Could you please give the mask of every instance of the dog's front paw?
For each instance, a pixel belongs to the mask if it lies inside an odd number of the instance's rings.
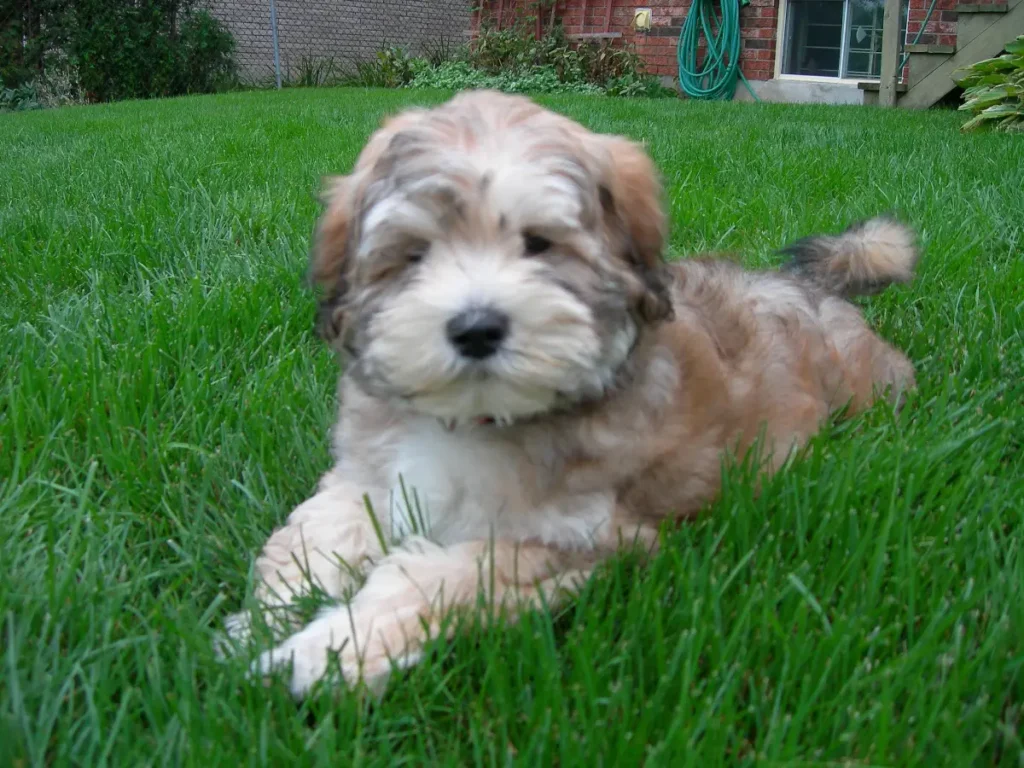
[[[262,653],[251,666],[252,675],[265,678],[287,669],[289,673],[288,687],[296,699],[306,696],[314,685],[326,675],[339,650],[348,642],[348,638],[336,638],[328,626],[318,626],[321,622],[317,621],[271,650]]]
[[[419,621],[411,621],[408,627],[396,617],[390,618],[349,612],[349,607],[339,607],[322,616],[275,648],[262,654],[251,666],[251,675],[264,678],[284,670],[290,670],[289,687],[295,697],[302,698],[336,665],[344,684],[351,686],[361,683],[375,696],[380,696],[384,691],[394,668],[405,669],[418,662],[422,656],[422,644],[415,634]]]
[[[215,657],[221,662],[237,655],[241,648],[250,643],[252,634],[252,622],[250,614],[246,612],[240,612],[228,616],[225,620],[223,631],[215,632],[213,642]]]

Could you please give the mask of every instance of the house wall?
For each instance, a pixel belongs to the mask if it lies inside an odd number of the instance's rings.
[[[304,57],[336,59],[339,63],[368,58],[385,45],[400,45],[414,53],[440,41],[462,42],[484,19],[493,24],[509,25],[519,18],[536,15],[536,0],[276,0],[282,68],[292,71]],[[691,2],[678,0],[556,0],[555,16],[570,34],[618,33],[617,44],[633,45],[651,73],[674,81],[678,74],[677,55],[678,38]],[[741,70],[765,99],[855,102],[858,97],[849,89],[773,82],[781,0],[752,0],[740,9],[742,47]],[[269,0],[207,0],[212,12],[226,23],[237,41],[237,56],[244,76],[253,79],[273,76],[273,52],[269,18]],[[956,44],[957,0],[938,0],[919,42],[923,44]],[[913,42],[932,0],[909,0],[908,40]],[[635,32],[630,25],[637,8],[651,8],[653,27],[650,32]],[[549,23],[549,6],[539,23]],[[747,96],[744,87],[736,89],[739,99]],[[997,3],[1002,0],[972,0],[977,3]]]
[[[607,0],[558,0],[555,12],[569,34],[620,33],[622,43],[633,45],[645,61],[650,74],[673,78],[678,76],[677,51],[679,35],[691,3],[680,0],[611,0],[610,8]],[[778,0],[751,0],[750,4],[740,9],[740,22],[742,43],[741,68],[747,79],[766,80],[772,77],[775,54]],[[481,0],[482,14],[493,24],[501,16],[503,25],[511,23],[516,18],[535,14],[531,0]],[[653,29],[649,32],[635,32],[631,27],[635,9],[651,8]],[[548,23],[548,11],[544,11],[543,24]],[[479,15],[475,14],[474,27]]]
[[[567,31],[574,34],[620,33],[622,43],[632,45],[645,61],[649,72],[667,79],[678,77],[677,51],[679,34],[691,3],[683,0],[611,0],[609,13],[609,0],[556,0],[556,17],[561,19]],[[741,52],[741,70],[761,99],[776,101],[835,103],[863,103],[863,95],[853,83],[825,83],[792,79],[773,79],[779,34],[780,4],[785,0],[752,0],[740,9],[742,47]],[[958,0],[936,0],[936,5],[918,42],[922,44],[956,45]],[[504,24],[511,23],[516,16],[533,15],[533,0],[478,0],[482,10],[473,16],[474,30],[481,14],[493,24],[500,16]],[[933,0],[909,0],[907,42],[914,42]],[[651,8],[654,28],[648,33],[634,32],[630,26],[635,9]],[[738,99],[750,99],[747,89],[741,87],[736,90]],[[971,0],[980,4],[997,4],[1006,0]],[[908,72],[904,72],[904,78],[913,76]]]
[[[399,45],[416,54],[424,46],[443,40],[464,42],[470,29],[470,0],[275,0],[282,71],[293,70],[305,56],[320,59],[333,58],[339,63],[370,58],[385,45]],[[243,76],[250,80],[273,76],[273,49],[268,0],[206,0],[212,13],[226,24],[236,39],[236,55]]]

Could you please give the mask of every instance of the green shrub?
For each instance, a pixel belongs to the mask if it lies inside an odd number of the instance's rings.
[[[494,74],[475,68],[467,61],[453,61],[437,67],[423,67],[419,69],[409,85],[414,88],[432,88],[448,90],[478,89],[485,88],[499,90],[510,93],[585,93],[599,94],[604,92],[600,86],[588,83],[568,83],[561,80],[554,68],[549,66],[523,67]]]
[[[522,20],[515,25],[502,29],[484,26],[470,45],[456,48],[446,43],[429,48],[423,57],[411,58],[399,48],[385,48],[371,61],[359,63],[346,84],[377,87],[407,87],[452,90],[488,88],[517,93],[582,93],[653,97],[675,95],[672,90],[664,88],[656,78],[644,73],[642,60],[632,50],[614,47],[608,43],[576,42],[569,39],[560,25],[552,25],[547,35],[536,40],[532,20]]]
[[[675,92],[662,86],[657,78],[644,73],[642,60],[631,49],[617,48],[607,43],[576,42],[569,39],[560,25],[552,24],[547,35],[536,40],[532,21],[526,20],[501,30],[485,26],[470,45],[455,46],[448,39],[424,46],[422,55],[413,57],[400,47],[388,46],[379,51],[370,60],[353,62],[347,72],[342,72],[330,58],[302,58],[297,68],[290,70],[286,84],[292,86],[320,86],[334,84],[362,87],[397,88],[405,87],[456,90],[487,88],[516,93],[558,93],[607,94],[626,97],[653,97],[674,96]]]
[[[30,3],[13,0],[0,0],[0,74],[9,88],[24,82],[52,80],[60,101],[77,100],[82,93],[90,101],[174,95],[223,89],[233,81],[235,70],[233,61],[234,41],[227,29],[194,0],[36,0]],[[47,77],[47,62],[55,53],[64,58],[63,71]],[[65,92],[80,86],[80,93]]]
[[[510,27],[499,29],[485,25],[470,45],[466,59],[475,68],[503,80],[517,83],[529,78],[528,71],[535,68],[544,73],[551,71],[561,85],[556,89],[583,92],[603,91],[613,95],[658,97],[675,94],[671,90],[663,88],[657,78],[645,73],[642,59],[630,48],[617,47],[608,41],[575,41],[570,39],[561,24],[553,24],[545,37],[535,38],[533,20],[526,19]],[[549,83],[548,74],[537,77],[537,85],[544,87]]]
[[[233,57],[234,42],[226,28],[204,10],[193,11],[193,0],[139,0],[131,4],[110,0],[74,0],[68,19],[70,51],[78,60],[82,85],[91,100],[107,101],[115,99],[166,96],[215,90],[229,80],[234,74]]]
[[[606,93],[611,96],[627,97],[662,98],[677,97],[677,92],[670,88],[664,86],[657,78],[646,75],[630,73],[611,79],[607,84]]]
[[[180,29],[179,38],[180,55],[184,63],[180,88],[187,92],[210,92],[221,91],[234,85],[237,74],[234,58],[235,42],[232,35],[223,24],[204,9],[188,14]]]
[[[959,109],[975,115],[961,127],[965,132],[988,126],[1004,131],[1024,131],[1024,34],[1006,46],[1006,53],[996,58],[984,60],[953,73],[953,78],[964,90],[964,102]]]

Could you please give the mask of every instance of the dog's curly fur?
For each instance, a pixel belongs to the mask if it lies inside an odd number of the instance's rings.
[[[626,540],[654,546],[659,523],[693,517],[718,491],[723,453],[743,457],[763,436],[762,470],[772,472],[833,413],[865,409],[882,391],[896,404],[913,384],[913,368],[905,357],[872,332],[848,297],[910,279],[917,256],[913,235],[897,222],[877,218],[837,236],[806,239],[791,247],[793,262],[780,273],[748,272],[726,260],[688,260],[669,265],[662,259],[666,224],[657,172],[641,148],[624,138],[598,135],[521,97],[473,91],[432,110],[406,111],[373,135],[350,175],[331,181],[312,256],[311,275],[320,289],[320,333],[348,360],[339,385],[340,413],[334,437],[335,462],[314,496],[299,506],[270,538],[257,562],[258,599],[280,629],[293,630],[288,608],[312,583],[339,599],[355,584],[354,570],[367,578],[347,603],[330,610],[255,661],[254,672],[264,674],[289,665],[292,692],[301,696],[326,673],[335,654],[345,679],[381,688],[393,666],[414,663],[447,610],[475,607],[479,591],[511,611],[544,600],[550,603]],[[507,325],[496,352],[482,359],[460,354],[451,338],[450,321],[466,311],[498,312]],[[385,552],[363,500],[368,497],[389,541]],[[243,636],[247,621],[236,617],[231,632]]]

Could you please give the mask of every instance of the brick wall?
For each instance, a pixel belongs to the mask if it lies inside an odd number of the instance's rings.
[[[400,45],[414,53],[419,52],[423,45],[445,40],[464,42],[470,25],[470,0],[275,0],[282,70],[294,69],[303,57],[325,58],[332,57],[341,63],[370,57],[385,45]],[[211,12],[225,23],[234,35],[237,46],[236,54],[243,76],[250,79],[267,78],[273,76],[273,49],[268,0],[206,0]]]
[[[643,58],[649,72],[656,75],[675,78],[678,74],[677,49],[679,34],[690,3],[683,0],[610,0],[564,0],[558,0],[555,13],[570,34],[588,34],[617,33],[621,35],[615,43],[632,45]],[[740,9],[742,48],[740,65],[745,77],[754,80],[767,80],[773,76],[776,41],[778,0],[751,0],[750,4]],[[482,0],[483,14],[494,24],[501,15],[503,24],[511,23],[515,16],[533,15],[529,0]],[[630,25],[636,8],[651,8],[653,29],[646,33],[635,33]]]
[[[927,22],[918,44],[956,45],[958,13],[955,8],[960,0],[937,0],[935,8]],[[927,15],[932,0],[909,0],[907,38],[907,42],[913,43]],[[976,4],[994,4],[1000,0],[970,0]]]

